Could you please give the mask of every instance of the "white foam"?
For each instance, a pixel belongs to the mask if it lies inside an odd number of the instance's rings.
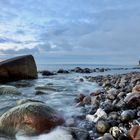
[[[67,131],[60,128],[56,128],[58,129],[55,129],[49,133],[47,134],[43,134],[39,136],[31,137],[25,136],[18,134],[16,136],[16,140],[73,140],[72,135],[70,135]]]

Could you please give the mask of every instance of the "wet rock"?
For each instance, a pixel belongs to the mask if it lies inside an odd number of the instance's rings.
[[[82,102],[85,96],[84,94],[79,94],[75,99],[74,98],[75,102],[80,103],[78,102]]]
[[[45,103],[43,102],[38,100],[30,99],[19,99],[21,100],[17,100],[16,103],[17,105],[21,105],[25,103],[32,102]]]
[[[61,91],[60,88],[63,89],[61,88],[65,89],[63,87],[53,86],[55,85],[50,85],[46,84],[48,85],[39,85],[35,87],[35,90],[41,90],[54,91],[58,92]]]
[[[98,133],[103,133],[107,132],[108,128],[109,130],[109,125],[107,121],[103,120],[98,120],[100,121],[97,121],[96,125],[96,129]]]
[[[47,94],[45,92],[38,90],[35,92],[35,95],[40,95]]]
[[[114,140],[114,139],[111,134],[107,133],[105,133],[101,140]]]
[[[79,79],[80,82],[84,82],[84,79],[82,78]]]
[[[107,114],[104,112],[106,111],[104,111],[100,108],[99,108],[94,115],[89,115],[91,114],[86,115],[86,119],[89,121],[93,122],[97,122],[99,119],[104,118],[106,119],[107,118]]]
[[[43,76],[49,76],[56,75],[54,73],[47,70],[41,72]]]
[[[107,91],[108,94],[116,96],[118,94],[118,90],[116,88],[112,88]]]
[[[30,87],[34,85],[29,81],[22,80],[17,82],[12,83],[12,85],[16,86],[18,88]]]
[[[99,97],[97,96],[91,96],[91,105],[94,105],[99,106]]]
[[[124,101],[127,103],[128,107],[133,108],[138,107],[140,104],[140,94],[134,93],[130,93],[125,97]]]
[[[69,72],[69,71],[62,69],[60,69],[56,72],[59,73],[64,74],[68,74]]]
[[[67,129],[72,135],[74,139],[75,140],[90,140],[90,137],[88,131],[86,131],[86,130],[73,127],[69,127],[71,128],[67,128]]]
[[[119,100],[114,100],[112,104],[113,106],[113,110],[118,111],[123,109],[126,108],[126,104],[122,98],[121,100],[117,101]]]
[[[128,140],[128,137],[123,134],[120,134],[119,138],[118,136],[118,140]]]
[[[84,70],[83,68],[83,73],[91,73],[92,72],[91,69],[87,68],[85,68]]]
[[[74,118],[71,118],[67,119],[65,123],[66,125],[66,126],[70,127],[74,127],[75,126],[75,122]]]
[[[1,85],[0,88],[0,95],[21,95],[21,93],[16,87],[7,85]]]
[[[135,111],[131,110],[126,110],[122,112],[121,115],[121,120],[125,122],[127,122],[135,118],[136,114]]]
[[[117,120],[118,118],[118,112],[112,112],[107,116],[109,116],[108,119],[111,120]]]
[[[115,95],[111,94],[107,94],[107,98],[111,100],[114,100],[115,99]]]
[[[113,127],[111,127],[109,131],[109,132],[114,138],[118,138],[122,133],[121,129],[115,126]]]
[[[73,71],[77,73],[91,73],[92,71],[92,70],[88,68],[84,68],[76,67],[76,68],[71,71]]]
[[[35,62],[35,61],[32,55],[24,55],[26,56],[21,56],[6,60],[2,62],[0,62],[0,83],[8,82],[11,81],[15,81],[25,79],[36,79],[37,77],[37,68]]]
[[[135,125],[129,130],[128,135],[129,139],[132,140],[140,140],[140,126],[139,125]]]
[[[82,102],[78,102],[76,105],[76,107],[79,107],[84,106],[84,103]]]
[[[43,133],[47,131],[48,131],[56,126],[60,125],[64,123],[64,120],[60,114],[56,111],[43,103],[35,102],[28,102],[30,103],[25,103],[15,107],[4,113],[0,118],[0,131],[8,135],[15,135],[17,132],[22,131],[26,134],[29,135],[35,135]]]
[[[100,106],[106,113],[110,113],[113,109],[112,104],[110,100],[107,100],[103,102],[100,104]]]
[[[132,93],[139,93],[140,95],[140,85],[136,85],[132,90]]]
[[[84,96],[83,103],[86,105],[90,105],[91,103],[91,97],[90,96],[86,96],[85,98]]]
[[[90,96],[97,96],[104,93],[105,92],[104,89],[100,89],[95,91],[91,93],[90,92]]]
[[[120,92],[117,96],[118,99],[121,99],[125,97],[126,95],[126,93],[124,92]]]

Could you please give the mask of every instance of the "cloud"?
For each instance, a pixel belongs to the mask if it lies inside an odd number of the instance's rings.
[[[61,2],[56,0],[50,0],[46,1],[38,0],[35,1],[31,0],[20,1],[16,0],[0,0],[0,52],[7,54],[14,54],[33,53],[37,59],[44,60],[47,58],[49,62],[55,62],[59,60],[63,61],[72,62],[84,62],[89,61],[97,63],[112,63],[118,63],[122,62],[124,63],[128,63],[127,60],[131,58],[128,62],[135,63],[139,59],[140,41],[139,37],[140,31],[139,27],[140,21],[140,1],[138,0],[133,1],[127,0],[116,0],[118,1],[110,0],[101,0],[103,1],[95,0],[61,0]],[[55,58],[51,58],[50,55],[55,55]]]

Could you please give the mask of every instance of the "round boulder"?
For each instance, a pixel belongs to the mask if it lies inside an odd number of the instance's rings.
[[[37,135],[48,131],[56,126],[60,125],[64,123],[64,120],[62,116],[56,111],[45,104],[44,103],[36,102],[27,102],[27,103],[19,105],[9,110],[3,114],[0,118],[0,131],[7,135],[8,135],[12,136],[21,131],[28,135]]]

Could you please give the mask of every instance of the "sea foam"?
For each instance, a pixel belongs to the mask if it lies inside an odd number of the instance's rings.
[[[38,136],[30,137],[19,134],[16,134],[16,140],[73,140],[72,135],[65,130],[60,128],[57,128],[55,129],[49,133],[47,134],[43,134]]]

